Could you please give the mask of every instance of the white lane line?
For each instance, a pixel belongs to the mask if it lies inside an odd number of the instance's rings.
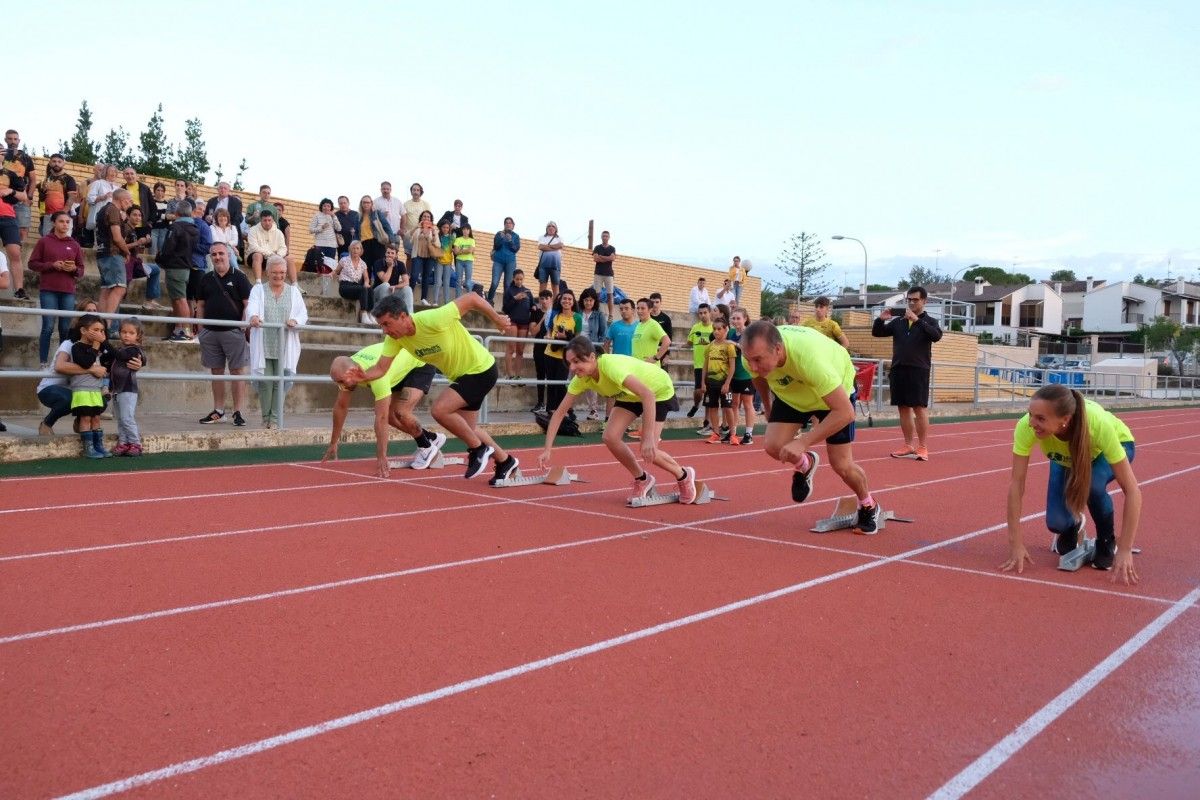
[[[1147,644],[1200,598],[1200,588],[1196,588],[1183,597],[1069,687],[1026,720],[1012,732],[932,794],[929,800],[958,800],[977,786],[1003,765],[1026,745]]]

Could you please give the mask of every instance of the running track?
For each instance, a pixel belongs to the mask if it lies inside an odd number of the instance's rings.
[[[790,503],[787,474],[755,447],[732,448],[671,440],[666,446],[731,501],[630,510],[621,502],[628,480],[598,444],[556,451],[588,484],[496,490],[452,472],[407,473],[386,483],[371,477],[372,461],[172,470],[117,476],[10,479],[0,497],[0,797],[663,797],[1134,797],[1193,797],[1200,782],[1200,550],[1193,518],[1200,478],[1200,409],[1123,413],[1139,441],[1135,466],[1144,495],[1138,587],[1115,586],[1104,572],[1058,573],[1042,520],[1046,462],[1035,456],[1027,489],[1025,532],[1037,565],[1019,578],[995,572],[1005,553],[1004,512],[1012,422],[988,421],[934,426],[930,463],[891,460],[895,429],[862,430],[855,450],[881,503],[918,522],[890,525],[876,537],[807,532],[845,489],[824,464],[808,504]]]

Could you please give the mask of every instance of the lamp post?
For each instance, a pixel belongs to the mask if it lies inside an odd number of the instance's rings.
[[[857,242],[863,248],[864,258],[863,304],[864,310],[868,308],[868,304],[867,300],[869,283],[868,282],[868,256],[866,248],[862,241],[856,238],[840,235],[835,235],[831,237],[834,240],[849,240]]]
[[[952,276],[951,282],[950,303],[950,308],[949,312],[951,317],[953,317],[953,305],[955,297],[956,283],[958,277],[966,272],[979,266],[979,263],[974,263],[955,272]],[[966,315],[964,313],[964,324]]]

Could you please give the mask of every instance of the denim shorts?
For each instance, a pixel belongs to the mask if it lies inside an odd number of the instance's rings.
[[[127,281],[126,268],[125,264],[126,260],[124,256],[118,254],[98,258],[98,262],[101,279],[101,288],[126,287]]]
[[[18,203],[14,205],[14,209],[17,221],[18,227],[22,229],[28,229],[31,225],[31,205],[24,203]]]

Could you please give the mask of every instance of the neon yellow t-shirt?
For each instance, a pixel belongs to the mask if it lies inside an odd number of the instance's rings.
[[[472,247],[471,251],[460,253],[454,257],[460,261],[474,261],[474,249],[475,242],[474,238],[460,236],[454,239],[453,244],[454,248]]]
[[[693,355],[694,367],[698,369],[704,365],[705,354],[708,343],[712,341],[713,335],[712,324],[696,323],[690,329],[687,340],[693,347]]]
[[[707,379],[711,381],[723,381],[729,373],[729,359],[733,358],[736,363],[737,349],[733,343],[727,340],[723,342],[712,342],[707,346],[706,353]]]
[[[390,395],[393,388],[399,383],[413,370],[422,367],[424,363],[415,358],[406,351],[401,351],[394,359],[385,374],[376,380],[367,382],[375,402]],[[383,355],[384,344],[380,342],[363,348],[349,357],[365,371],[374,366]]]
[[[765,377],[776,398],[799,411],[829,410],[824,397],[841,385],[849,395],[854,391],[855,370],[846,349],[814,329],[800,326],[782,326],[778,329],[783,339],[786,358],[784,365],[763,376],[749,370],[756,377]]]
[[[1122,443],[1135,441],[1130,431],[1122,420],[1092,400],[1085,400],[1085,411],[1089,428],[1091,459],[1103,454],[1109,464],[1119,463],[1127,457]],[[1038,440],[1029,422],[1029,415],[1027,412],[1018,422],[1014,431],[1013,454],[1029,457],[1036,442],[1049,460],[1069,469],[1072,465],[1068,442],[1051,435]]]
[[[474,339],[461,323],[461,314],[456,303],[450,302],[438,308],[417,313],[411,316],[416,329],[412,335],[398,338],[384,337],[382,356],[395,356],[403,349],[422,361],[434,366],[449,380],[454,381],[464,375],[485,372],[495,364],[495,358],[478,340]]]
[[[816,329],[824,335],[836,341],[844,334],[838,322],[832,318],[828,318],[824,320],[817,320],[815,317],[804,320],[801,324],[806,327]]]
[[[660,343],[666,332],[656,320],[650,319],[644,322],[639,322],[633,334],[632,357],[640,359],[650,358],[657,355]]]
[[[598,395],[628,402],[640,402],[640,397],[624,386],[624,380],[631,375],[644,384],[654,393],[656,401],[667,401],[674,395],[674,387],[668,373],[653,363],[640,360],[634,357],[614,354],[605,354],[597,357],[599,375],[595,379],[579,375],[573,377],[566,390],[571,394],[577,396],[589,390],[596,391]]]

